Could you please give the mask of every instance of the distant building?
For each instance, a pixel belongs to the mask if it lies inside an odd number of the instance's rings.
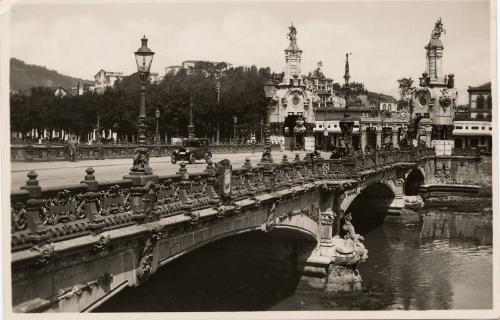
[[[54,96],[59,97],[65,97],[69,94],[68,93],[63,87],[59,87],[54,90]]]
[[[491,81],[480,86],[474,87],[469,86],[468,90],[469,96],[469,105],[470,119],[481,121],[485,120],[491,122],[492,110]]]
[[[81,85],[79,82],[76,87],[73,87],[69,89],[66,89],[62,87],[59,87],[54,90],[54,96],[56,96],[61,97],[82,95],[86,93],[90,93],[94,92],[95,88],[93,84],[86,84],[88,83]]]
[[[170,66],[165,68],[165,75],[170,74],[174,74],[174,75],[182,69],[182,66],[178,65],[173,65],[175,66]]]
[[[120,80],[124,78],[124,76],[122,72],[111,72],[101,69],[95,76],[95,82],[94,87],[96,92],[100,94],[104,92],[106,88],[110,87],[114,87],[113,86],[116,80]]]
[[[455,112],[455,118],[453,131],[454,145],[455,148],[466,148],[482,146],[491,152],[492,148],[492,110],[491,81],[482,85],[475,87],[469,86],[468,90],[469,96],[469,104],[458,106]]]
[[[152,71],[149,75],[149,79],[151,83],[158,83],[158,82],[160,78],[158,73],[154,73]]]
[[[387,111],[392,112],[398,111],[397,110],[397,102],[379,102],[379,110]]]
[[[454,148],[469,148],[473,147],[484,146],[488,151],[492,151],[492,133],[493,125],[490,121],[466,120],[462,121],[455,121],[454,124],[453,136],[454,140]]]
[[[84,91],[84,87],[80,85],[80,83],[78,83],[78,85],[76,87],[72,87],[69,91],[70,95],[75,96],[83,95]]]
[[[188,71],[192,68],[198,63],[203,62],[207,62],[216,65],[221,63],[225,63],[226,65],[226,69],[232,68],[232,64],[227,62],[223,62],[199,60],[186,60],[181,63],[181,65],[174,65],[166,67],[165,68],[165,75],[170,74],[176,74],[182,69],[184,69]]]

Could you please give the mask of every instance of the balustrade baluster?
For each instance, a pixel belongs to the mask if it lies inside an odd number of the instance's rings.
[[[87,185],[87,191],[84,195],[84,199],[85,203],[84,207],[85,215],[89,221],[89,229],[90,229],[97,233],[103,228],[105,224],[99,216],[98,201],[98,183],[95,179],[95,171],[91,166],[85,170],[86,174],[84,178],[80,183],[83,183]]]
[[[207,184],[206,188],[207,194],[212,204],[218,203],[220,201],[220,197],[215,190],[214,186],[216,181],[216,170],[213,164],[212,160],[208,160],[206,170],[204,171],[208,172],[209,177],[207,179]]]
[[[25,186],[21,187],[21,189],[27,190],[29,199],[26,202],[26,208],[27,228],[30,232],[30,237],[33,242],[38,245],[43,245],[50,236],[41,218],[40,214],[42,202],[40,198],[41,194],[41,188],[37,179],[38,175],[35,171],[30,171],[27,175],[28,179]]]

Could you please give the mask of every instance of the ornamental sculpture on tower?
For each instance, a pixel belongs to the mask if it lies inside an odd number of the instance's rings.
[[[442,33],[446,34],[446,31],[443,26],[441,17],[436,21],[434,29],[432,30],[431,37],[435,39],[436,39],[440,38],[441,34]]]

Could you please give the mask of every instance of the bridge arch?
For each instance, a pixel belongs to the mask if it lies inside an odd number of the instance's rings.
[[[365,234],[374,228],[382,224],[388,209],[396,196],[395,190],[395,183],[391,180],[382,180],[382,181],[371,183],[359,193],[355,197],[345,211],[345,213],[352,213],[352,222],[355,227],[357,232],[361,234]]]
[[[404,193],[407,195],[417,195],[420,188],[424,183],[425,185],[425,174],[421,168],[417,168],[410,170],[406,176],[404,184]]]
[[[300,237],[310,241],[317,241],[317,236],[320,231],[318,223],[308,216],[303,214],[299,214],[283,219],[277,218],[270,220],[269,218],[266,223],[242,229],[234,230],[220,234],[216,232],[212,232],[213,236],[209,237],[203,241],[186,248],[178,254],[171,255],[164,258],[159,262],[159,266],[161,267],[173,261],[181,256],[190,254],[192,252],[212,243],[227,240],[239,235],[254,232],[262,232],[272,234],[280,233],[283,234],[287,234],[294,238]],[[162,243],[160,242],[158,246],[161,247]]]
[[[303,254],[309,255],[315,247],[315,238],[305,229],[285,224],[277,225],[267,232],[257,228],[247,229],[243,232],[220,238],[178,257],[170,263],[159,269],[138,287],[128,287],[101,305],[95,312],[121,312],[136,311],[145,312],[220,311],[211,309],[211,305],[220,305],[220,295],[229,300],[235,294],[254,296],[256,290],[264,295],[273,292],[279,292],[278,296],[272,295],[267,298],[273,303],[277,303],[279,296],[286,296],[294,292],[298,283],[297,264]],[[204,302],[195,306],[192,299]],[[304,247],[304,241],[311,244]],[[145,299],[149,303],[143,303]]]

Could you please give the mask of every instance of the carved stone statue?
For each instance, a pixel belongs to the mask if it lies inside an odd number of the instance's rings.
[[[344,239],[352,239],[354,243],[354,247],[356,247],[359,241],[365,240],[364,239],[364,237],[358,234],[356,234],[355,229],[352,223],[351,224],[352,217],[350,213],[349,213],[345,215],[344,214],[344,219],[345,223],[342,227],[346,234],[344,235]]]
[[[434,29],[432,30],[431,37],[435,39],[436,39],[440,38],[441,34],[442,33],[446,34],[446,32],[443,26],[441,17],[436,21]]]
[[[290,32],[288,33],[288,37],[291,42],[296,42],[296,37],[297,31],[295,27],[293,26],[293,22],[289,28]]]

